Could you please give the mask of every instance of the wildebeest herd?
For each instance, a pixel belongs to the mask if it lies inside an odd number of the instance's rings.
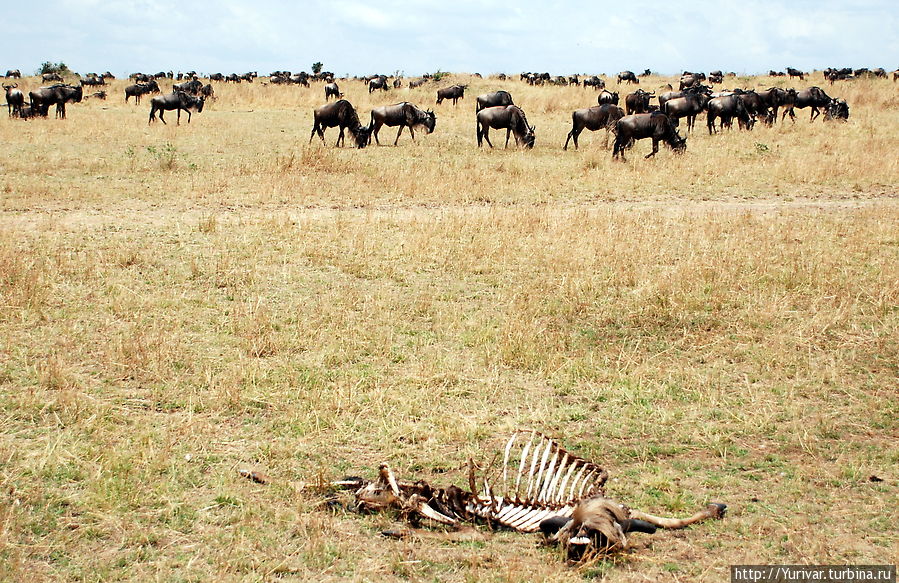
[[[750,130],[759,122],[770,126],[788,117],[795,120],[795,109],[810,108],[812,121],[822,114],[825,120],[847,120],[850,106],[844,100],[832,97],[816,85],[802,90],[773,87],[762,91],[738,89],[713,91],[712,84],[722,84],[725,74],[719,70],[708,75],[686,71],[680,77],[677,91],[669,85],[659,93],[639,88],[624,95],[624,108],[619,107],[620,94],[606,89],[606,82],[599,77],[553,77],[548,74],[523,73],[520,78],[531,85],[577,85],[598,90],[596,105],[571,112],[572,124],[563,146],[567,151],[570,141],[578,148],[578,138],[584,130],[606,130],[605,146],[611,133],[615,135],[612,158],[624,158],[624,151],[640,139],[652,139],[652,150],[646,157],[656,155],[660,141],[679,153],[686,149],[686,139],[678,130],[680,119],[686,119],[686,132],[693,132],[697,116],[705,112],[709,135],[731,127],[736,118],[740,130]],[[380,145],[379,131],[384,125],[399,128],[394,142],[396,146],[404,128],[408,128],[414,142],[416,128],[432,133],[436,126],[436,114],[407,101],[373,108],[369,125],[363,125],[355,108],[344,96],[331,73],[293,75],[287,70],[272,73],[265,85],[296,84],[308,87],[311,80],[324,82],[325,104],[315,109],[310,142],[317,133],[323,142],[325,128],[339,127],[338,147],[343,144],[345,130],[353,136],[356,147],[363,148],[373,140]],[[202,112],[205,101],[216,98],[213,86],[198,79],[195,72],[174,74],[161,72],[155,75],[135,74],[130,77],[133,83],[124,87],[124,100],[139,105],[143,95],[160,94],[151,99],[149,122],[156,121],[156,113],[164,124],[164,111],[175,111],[179,123],[182,110],[188,114]],[[66,104],[79,103],[85,98],[83,87],[105,86],[114,76],[108,73],[83,76],[77,85],[68,84],[57,74],[44,74],[41,81],[58,81],[25,93],[16,83],[3,86],[10,117],[28,118],[48,115],[50,106],[56,105],[56,118],[66,118]],[[485,141],[492,148],[489,129],[506,130],[505,148],[513,135],[519,147],[534,148],[536,127],[528,123],[524,109],[514,102],[510,92],[503,89],[477,96],[475,110],[476,139],[479,147]],[[826,69],[824,75],[828,82],[865,76],[886,78],[887,72],[879,69]],[[370,93],[403,87],[401,76],[390,81],[385,74],[361,78]],[[436,89],[436,105],[450,99],[454,106],[463,99],[468,85],[454,84]],[[210,74],[209,80],[227,83],[253,82],[258,76],[254,72],[241,75]],[[617,74],[617,86],[636,85],[651,72],[647,70],[639,76],[629,70]],[[169,94],[163,95],[157,79],[177,80]],[[407,81],[409,89],[417,88],[431,79],[426,77]],[[788,67],[786,75],[804,80],[807,73]],[[10,69],[5,77],[20,80],[21,72]],[[91,95],[105,100],[106,91]],[[893,74],[894,80],[899,79],[898,71]]]

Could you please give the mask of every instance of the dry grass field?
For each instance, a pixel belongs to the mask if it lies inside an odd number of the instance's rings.
[[[336,129],[309,144],[313,108],[323,102],[323,88],[217,84],[218,98],[188,124],[148,125],[149,102],[124,105],[121,80],[111,85],[109,99],[68,106],[68,120],[0,121],[0,581],[580,581],[725,581],[732,563],[895,564],[899,548],[899,169],[899,83],[869,79],[828,86],[818,74],[809,81],[850,102],[849,123],[809,123],[807,110],[798,110],[796,122],[708,136],[702,117],[683,157],[664,149],[648,161],[649,142],[640,140],[624,162],[613,162],[600,132],[582,134],[580,151],[562,151],[572,110],[596,104],[593,89],[546,87],[458,76],[471,87],[460,105],[434,105],[434,85],[370,95],[360,82],[340,83],[365,123],[373,106],[407,100],[437,111],[437,131],[389,146],[335,149]],[[575,567],[531,536],[482,529],[466,536],[427,535],[397,542],[378,535],[399,519],[324,509],[317,484],[349,474],[374,477],[380,461],[388,461],[401,477],[464,485],[462,466],[469,456],[486,463],[512,430],[538,428],[610,470],[609,496],[648,513],[684,515],[712,500],[730,504],[728,518],[682,531],[633,536],[633,551]],[[537,128],[533,151],[476,148],[473,97],[497,88],[507,88]],[[727,86],[791,85],[783,79],[737,78]],[[244,467],[267,473],[270,484],[254,484],[237,474]],[[654,90],[671,79],[651,77],[641,86]],[[384,127],[380,141],[391,145],[396,132]]]

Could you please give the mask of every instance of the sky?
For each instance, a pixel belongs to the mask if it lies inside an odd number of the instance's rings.
[[[720,0],[648,0],[612,3],[535,0],[500,2],[489,0],[381,0],[375,3],[358,0],[305,1],[285,0],[50,0],[31,2],[18,0],[5,6],[0,67],[32,74],[44,61],[63,62],[78,73],[111,71],[118,76],[134,72],[180,71],[195,70],[201,74],[257,71],[261,76],[275,70],[308,71],[317,60],[337,76],[400,72],[409,77],[439,71],[491,74],[533,71],[553,74],[639,72],[646,69],[667,74],[718,69],[749,74],[794,67],[805,70],[839,67],[899,68],[899,2],[895,0],[818,1]]]

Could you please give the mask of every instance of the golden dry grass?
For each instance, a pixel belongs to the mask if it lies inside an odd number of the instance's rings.
[[[899,123],[897,86],[879,79],[823,88],[852,106],[850,124],[810,124],[801,110],[796,123],[709,137],[703,128],[690,138],[686,155],[642,160],[650,145],[640,141],[625,163],[613,163],[600,134],[582,134],[580,151],[561,151],[573,109],[594,103],[593,89],[538,87],[457,77],[472,87],[458,107],[432,105],[434,87],[369,96],[360,82],[340,84],[365,121],[372,106],[406,99],[438,111],[437,131],[412,143],[405,131],[399,146],[334,149],[335,130],[308,146],[312,107],[321,103],[322,87],[218,86],[219,99],[187,125],[146,125],[148,107],[121,104],[121,80],[109,100],[69,106],[69,120],[1,121],[0,340],[0,579],[14,581],[436,580],[440,581],[723,580],[737,563],[891,563],[897,557],[899,329]],[[611,471],[610,496],[647,512],[684,514],[712,499],[732,505],[727,520],[638,539],[635,552],[575,569],[527,536],[498,531],[459,541],[429,536],[399,543],[378,536],[395,518],[328,512],[311,485],[349,473],[370,476],[385,459],[403,476],[461,484],[459,468],[469,456],[486,461],[511,429],[539,427]],[[507,87],[538,129],[534,151],[478,151],[474,137],[474,95]],[[271,475],[271,485],[254,485],[236,473],[247,466]],[[761,78],[737,82],[762,87],[784,81]]]

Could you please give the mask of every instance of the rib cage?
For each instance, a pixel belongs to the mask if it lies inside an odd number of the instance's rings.
[[[483,476],[483,489],[470,498],[466,506],[466,511],[471,514],[521,532],[533,532],[537,530],[541,521],[551,516],[570,516],[577,502],[586,497],[604,494],[603,488],[609,474],[602,467],[568,452],[552,439],[540,432],[519,430],[512,435],[504,447],[501,471],[497,471],[495,476]],[[501,490],[497,491],[494,484],[501,485]]]

